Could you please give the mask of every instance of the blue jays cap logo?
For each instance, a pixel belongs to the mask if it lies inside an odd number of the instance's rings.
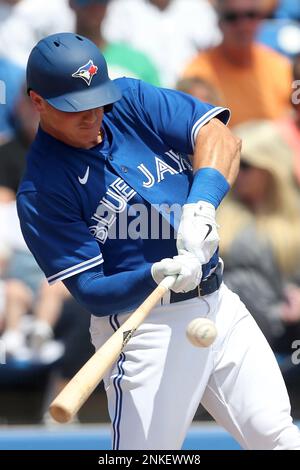
[[[98,69],[98,67],[94,64],[92,60],[90,59],[87,63],[79,68],[76,72],[72,74],[72,77],[78,78],[77,77],[81,78],[86,82],[88,86],[90,86],[93,76],[97,73]]]

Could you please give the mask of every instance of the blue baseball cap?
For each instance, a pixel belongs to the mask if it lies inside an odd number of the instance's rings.
[[[105,59],[97,46],[90,40],[77,34],[69,33],[58,33],[46,37],[37,43],[31,52],[28,60],[26,73],[28,93],[31,89],[41,96],[56,109],[66,112],[77,112],[112,104],[122,97],[121,92],[115,83],[110,80]]]

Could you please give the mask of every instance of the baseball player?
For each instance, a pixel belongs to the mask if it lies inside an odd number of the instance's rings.
[[[166,275],[177,275],[173,288],[153,310],[125,347],[117,362],[104,378],[112,427],[113,449],[180,449],[199,402],[247,449],[300,449],[299,430],[292,422],[288,395],[276,361],[264,337],[244,305],[222,282],[222,264],[218,256],[218,238],[215,211],[236,177],[241,143],[225,127],[230,115],[227,109],[212,106],[178,91],[157,88],[137,80],[126,78],[110,81],[105,61],[97,46],[84,37],[67,32],[43,38],[32,50],[27,67],[28,92],[40,116],[40,127],[28,156],[26,172],[18,194],[18,211],[25,240],[51,284],[61,279],[72,294],[91,314],[91,336],[96,349],[104,343]],[[203,316],[215,321],[219,335],[209,348],[197,348],[188,342],[184,332],[190,320]]]

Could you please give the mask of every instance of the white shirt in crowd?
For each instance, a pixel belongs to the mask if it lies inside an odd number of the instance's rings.
[[[221,40],[221,34],[218,27],[216,14],[210,3],[206,0],[172,0],[167,8],[163,12],[148,0],[112,0],[108,8],[107,16],[103,25],[103,33],[108,41],[123,41],[148,54],[158,68],[163,85],[170,87],[174,85],[185,65],[198,51],[217,45]]]
[[[25,68],[30,51],[34,46],[42,37],[62,31],[73,31],[74,27],[74,14],[69,5],[69,0],[21,0],[14,5],[9,5],[5,3],[0,3],[0,56],[7,57],[12,61]]]

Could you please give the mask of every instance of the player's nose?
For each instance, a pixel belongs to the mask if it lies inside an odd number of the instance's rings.
[[[88,110],[82,112],[82,118],[83,122],[88,123],[92,123],[96,121],[100,116],[103,108],[96,108]]]

